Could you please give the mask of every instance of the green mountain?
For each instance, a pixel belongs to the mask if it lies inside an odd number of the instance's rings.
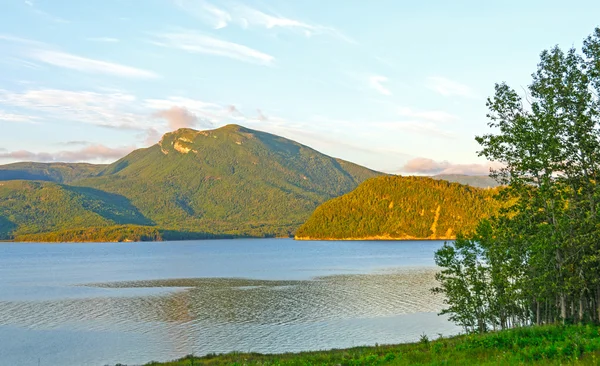
[[[160,230],[161,237],[168,239],[247,236],[290,236],[305,221],[319,204],[350,191],[366,179],[383,174],[342,160],[329,157],[301,144],[278,136],[233,125],[229,125],[218,129],[206,131],[183,129],[164,135],[159,143],[148,148],[137,150],[108,166],[72,165],[71,174],[65,173],[65,167],[48,163],[42,175],[40,166],[21,164],[19,172],[25,178],[41,179],[69,182],[69,186],[37,182],[40,186],[53,192],[49,195],[64,203],[44,210],[46,217],[41,218],[36,206],[41,196],[28,193],[17,194],[30,188],[12,188],[14,198],[9,202],[2,202],[5,209],[0,215],[13,225],[12,235],[30,235],[26,239],[65,240],[100,235],[88,229],[113,225],[148,225]],[[96,206],[86,203],[90,195],[96,198],[101,198],[113,204],[100,213],[90,208]],[[27,210],[33,210],[31,221],[17,218]],[[81,194],[72,205],[69,200],[73,192]],[[31,236],[30,234],[56,232],[52,235]],[[110,214],[120,212],[122,216]]]
[[[81,163],[47,163],[22,162],[18,163],[10,164],[0,166],[0,180],[30,180],[49,181],[59,183],[69,183],[81,179],[94,176],[107,166],[104,165]]]
[[[494,190],[476,188],[455,183],[423,177],[384,176],[367,180],[351,192],[322,204],[296,233],[296,239],[453,239],[457,232],[473,230],[480,218],[488,216],[496,211],[496,204],[493,199]]]
[[[141,225],[151,225],[152,221],[148,220],[124,197],[85,187],[76,187],[48,182],[12,180],[14,181],[0,181],[0,239],[16,238],[18,240],[28,235],[51,232],[66,231],[90,227],[101,228],[118,226]]]
[[[493,188],[501,186],[497,181],[490,177],[485,175],[476,176],[472,176],[459,174],[440,174],[430,177],[437,180],[445,180],[451,182],[459,183],[465,185],[469,185],[474,187],[485,188]]]

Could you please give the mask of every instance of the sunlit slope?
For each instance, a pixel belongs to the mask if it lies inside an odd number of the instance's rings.
[[[17,239],[21,235],[45,233],[64,230],[113,226],[118,225],[151,225],[151,221],[147,219],[124,197],[84,187],[75,187],[48,182],[13,180],[15,181],[0,181],[0,239]]]
[[[382,174],[363,167],[324,155],[306,146],[285,138],[235,125],[229,125],[218,129],[206,131],[183,129],[164,135],[160,143],[148,148],[137,150],[102,170],[97,177],[85,179],[76,183],[127,197],[140,212],[163,229],[176,232],[183,238],[190,233],[200,233],[260,236],[287,236],[293,233],[310,215],[319,204],[350,191],[364,180]]]
[[[493,199],[494,190],[485,190],[455,183],[423,177],[384,176],[367,180],[350,193],[331,200],[319,206],[307,221],[296,233],[296,239],[452,239],[458,232],[472,229],[481,218],[488,216],[495,211],[496,206]]]

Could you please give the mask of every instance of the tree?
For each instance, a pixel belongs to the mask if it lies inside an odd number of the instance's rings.
[[[506,185],[497,198],[505,202],[505,209],[488,223],[482,223],[474,233],[442,248],[438,254],[440,258],[453,258],[438,263],[443,269],[439,278],[450,305],[447,311],[455,314],[460,306],[456,299],[460,291],[449,285],[448,269],[460,265],[473,268],[464,271],[474,271],[480,265],[466,256],[452,256],[451,247],[458,253],[467,241],[485,264],[484,279],[465,277],[463,288],[472,288],[482,282],[492,289],[484,307],[492,313],[484,320],[490,325],[498,324],[502,327],[521,324],[566,321],[600,320],[600,248],[600,214],[597,202],[600,197],[598,182],[600,167],[600,27],[584,41],[581,55],[573,47],[565,53],[557,46],[541,53],[538,67],[523,97],[505,83],[496,84],[494,96],[487,100],[490,133],[475,138],[482,147],[479,155],[503,164],[502,168],[491,172],[491,176]],[[492,228],[485,237],[481,231],[487,224]]]

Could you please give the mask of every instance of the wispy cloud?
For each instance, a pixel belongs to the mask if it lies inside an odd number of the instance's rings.
[[[270,29],[278,28],[287,29],[300,32],[308,37],[319,35],[327,35],[332,36],[350,43],[356,43],[352,39],[336,29],[332,27],[309,23],[275,14],[269,14],[244,5],[239,5],[234,8],[235,18],[240,25],[245,28],[255,26]]]
[[[220,29],[225,27],[232,21],[232,17],[229,12],[214,5],[207,1],[199,0],[174,0],[174,3],[183,10],[207,24],[208,24],[215,29]]]
[[[0,159],[11,159],[25,161],[56,162],[69,162],[92,161],[100,162],[113,161],[118,159],[129,153],[137,147],[133,146],[126,146],[113,148],[100,144],[93,144],[78,150],[67,150],[55,152],[34,152],[26,150],[22,150],[7,152],[0,152]]]
[[[35,89],[22,92],[13,92],[0,89],[0,105],[4,105],[13,109],[18,108],[27,111],[27,115],[34,115],[38,120],[47,119],[80,123],[85,123],[108,127],[139,129],[144,127],[142,113],[135,110],[134,105],[136,97],[130,94],[117,92],[103,93],[88,91],[72,91],[57,89]]]
[[[458,120],[458,117],[452,114],[443,111],[431,110],[422,111],[414,110],[410,108],[406,107],[402,107],[398,109],[398,115],[405,117],[425,120],[435,122],[449,122]]]
[[[497,169],[500,165],[495,163],[477,164],[454,164],[447,161],[437,161],[427,158],[419,157],[408,161],[401,169],[402,172],[411,173],[431,175],[442,174],[453,174],[476,175],[488,175],[491,169]]]
[[[0,41],[15,43],[19,46],[13,52],[23,58],[58,67],[90,73],[112,75],[123,77],[143,79],[151,79],[158,78],[159,75],[151,71],[107,61],[94,59],[72,54],[58,50],[50,45],[42,42],[6,35],[0,34]],[[24,64],[25,67],[36,67],[37,64],[29,62],[29,64]]]
[[[38,118],[34,116],[27,115],[21,114],[8,113],[1,110],[0,111],[0,121],[7,122],[26,123],[30,123],[35,122]]]
[[[69,21],[54,15],[42,10],[37,6],[33,0],[25,0],[24,3],[31,11],[39,16],[43,17],[43,18],[56,23],[69,23]]]
[[[109,43],[117,43],[121,41],[117,38],[107,37],[89,37],[85,40],[96,42]]]
[[[432,76],[427,78],[426,82],[426,86],[430,89],[444,96],[457,96],[469,98],[479,98],[476,92],[469,86],[459,82],[442,77],[436,76]]]
[[[14,36],[7,34],[0,34],[0,40],[10,42],[26,45],[38,47],[48,47],[47,43],[42,42]]]
[[[157,45],[181,50],[190,53],[206,54],[225,57],[245,62],[270,66],[274,63],[275,59],[273,56],[243,45],[223,40],[193,31],[189,30],[179,30],[181,31],[163,33],[155,35],[156,40],[150,42]]]
[[[188,13],[216,29],[224,28],[231,24],[236,24],[245,29],[254,27],[268,29],[285,29],[303,34],[307,37],[322,35],[327,35],[351,43],[356,43],[355,41],[334,27],[317,24],[313,24],[273,13],[267,13],[245,5],[239,4],[234,4],[227,7],[218,7],[208,1],[202,0],[174,0],[175,4]]]
[[[160,77],[156,73],[141,69],[115,63],[87,58],[63,52],[51,50],[38,49],[29,52],[29,56],[37,61],[56,66],[90,73],[105,74],[133,78],[151,79]]]
[[[369,86],[373,89],[379,92],[380,94],[388,96],[392,94],[390,90],[386,88],[383,84],[384,83],[388,82],[388,78],[383,76],[375,75],[370,77],[369,76],[368,82]]]
[[[88,141],[78,140],[71,140],[73,141],[69,141],[58,143],[59,145],[74,146],[85,146],[90,145],[92,144]]]

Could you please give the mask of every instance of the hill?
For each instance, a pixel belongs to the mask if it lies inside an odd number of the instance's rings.
[[[364,180],[382,174],[357,165],[327,156],[299,143],[274,135],[234,125],[228,125],[219,129],[204,131],[181,129],[164,135],[159,143],[149,148],[137,150],[100,171],[97,176],[75,182],[80,186],[86,186],[127,197],[140,212],[165,230],[169,230],[176,237],[189,237],[190,233],[251,236],[289,236],[305,221],[319,204],[350,191]]]
[[[493,198],[494,190],[486,190],[426,177],[385,176],[367,180],[352,192],[329,201],[318,207],[310,218],[296,233],[296,239],[453,239],[457,232],[474,228],[480,218],[490,215],[495,209]]]
[[[36,181],[15,181],[0,181],[0,240],[15,239],[19,240],[28,235],[85,228],[105,228],[117,226],[127,227],[131,230],[138,225],[152,225],[151,221],[146,218],[124,197],[84,187],[75,187],[48,182]],[[63,241],[69,238],[63,236]]]
[[[383,174],[349,162],[327,156],[299,143],[274,135],[234,125],[229,125],[218,129],[205,131],[182,129],[164,135],[159,143],[151,147],[136,150],[111,165],[18,163],[0,167],[1,190],[0,219],[3,223],[3,238],[14,236],[24,240],[102,240],[103,236],[117,239],[116,233],[141,233],[153,238],[182,239],[218,237],[237,237],[290,236],[310,215],[319,204],[350,191],[366,179]],[[6,180],[16,178],[35,180],[31,182]],[[149,231],[137,227],[133,229],[128,225],[145,225]],[[124,234],[118,238],[129,239],[130,235]]]
[[[469,185],[474,187],[485,188],[494,188],[500,186],[500,184],[492,178],[488,176],[484,175],[477,176],[473,176],[458,174],[441,174],[430,177],[437,180],[445,180],[450,182],[459,183],[465,185]]]
[[[0,180],[30,180],[49,181],[59,183],[69,183],[81,179],[94,176],[107,166],[105,165],[81,163],[46,163],[24,162],[19,162],[0,166]]]

